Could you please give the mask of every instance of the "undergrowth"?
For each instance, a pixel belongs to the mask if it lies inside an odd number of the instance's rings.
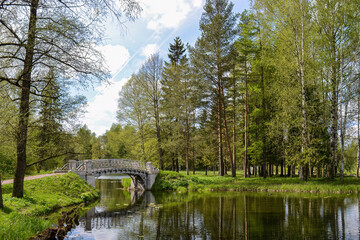
[[[258,177],[245,178],[241,177],[221,176],[189,175],[168,171],[161,171],[158,175],[152,189],[155,191],[162,191],[166,190],[183,192],[186,191],[258,191],[281,192],[305,192],[328,193],[360,193],[360,180],[350,176],[344,178],[346,179],[342,182],[338,179],[334,179],[332,180],[324,178],[318,179],[314,178],[308,181],[304,182],[298,178],[278,177],[269,177],[265,179]]]

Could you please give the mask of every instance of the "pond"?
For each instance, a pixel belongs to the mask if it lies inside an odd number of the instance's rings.
[[[154,193],[150,192],[139,193],[122,190],[121,180],[111,179],[98,179],[95,186],[101,190],[101,200],[80,218],[80,224],[68,234],[68,239],[187,239],[360,239],[360,197],[356,195],[327,195],[305,194],[287,194],[236,192],[186,193],[181,194],[173,192]]]

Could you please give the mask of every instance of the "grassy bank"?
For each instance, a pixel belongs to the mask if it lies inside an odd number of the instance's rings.
[[[0,239],[27,239],[45,228],[51,227],[54,219],[48,219],[44,217],[60,208],[78,204],[95,199],[99,197],[99,193],[74,173],[54,176],[31,180],[24,182],[24,199],[11,198],[12,184],[3,185],[4,211],[0,211]]]
[[[182,192],[187,191],[257,191],[280,192],[303,192],[326,193],[360,193],[360,180],[353,177],[345,177],[344,183],[337,179],[332,180],[328,179],[316,179],[314,178],[306,182],[301,182],[299,178],[273,177],[269,177],[265,179],[257,177],[253,177],[245,179],[241,176],[233,178],[230,176],[219,177],[221,176],[190,175],[188,176],[182,173],[178,173],[169,171],[161,171],[158,176],[152,190],[158,191],[173,190]]]

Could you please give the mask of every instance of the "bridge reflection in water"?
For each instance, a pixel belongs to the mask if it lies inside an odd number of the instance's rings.
[[[86,231],[92,231],[95,229],[108,229],[112,228],[123,227],[128,224],[129,218],[134,217],[134,214],[141,214],[145,212],[147,216],[151,216],[155,208],[150,206],[155,203],[155,199],[151,192],[147,191],[140,193],[131,190],[131,202],[128,206],[121,209],[113,210],[108,211],[100,207],[95,207],[89,210],[80,220],[79,227],[84,229]]]

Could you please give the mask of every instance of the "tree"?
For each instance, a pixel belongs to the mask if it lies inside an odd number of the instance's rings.
[[[195,84],[192,77],[190,75],[190,69],[189,62],[185,53],[185,49],[184,45],[179,37],[176,37],[173,44],[170,44],[169,52],[168,56],[171,62],[165,62],[165,65],[163,73],[162,90],[163,94],[162,103],[162,107],[166,116],[165,116],[169,124],[169,139],[171,143],[176,143],[176,148],[175,146],[172,157],[178,159],[176,156],[180,155],[184,151],[181,151],[184,142],[186,170],[188,176],[189,172],[189,159],[190,137],[190,116],[194,110],[194,100]]]
[[[94,132],[93,134],[89,128],[85,125],[83,125],[77,132],[75,136],[75,141],[74,148],[76,153],[82,153],[78,156],[80,160],[91,159],[92,157],[92,145],[94,141],[95,136]]]
[[[249,123],[249,97],[248,95],[249,91],[249,87],[250,75],[253,74],[251,66],[253,65],[256,52],[259,50],[255,43],[255,39],[258,31],[255,25],[254,17],[245,10],[241,15],[240,19],[239,30],[239,37],[236,43],[236,47],[238,51],[239,57],[239,66],[242,78],[243,78],[245,95],[244,99],[245,103],[244,112],[244,177],[246,178],[248,175],[248,170],[250,167],[248,160],[248,145],[249,131],[248,127]]]
[[[232,176],[235,174],[231,151],[230,142],[227,126],[227,120],[224,114],[226,108],[225,97],[225,85],[226,87],[224,76],[230,69],[231,66],[229,56],[231,52],[231,48],[235,38],[236,32],[235,33],[236,15],[232,13],[233,4],[227,0],[207,0],[204,7],[205,12],[201,15],[200,25],[201,35],[197,40],[194,48],[191,48],[192,59],[194,63],[194,67],[198,69],[198,70],[207,81],[212,92],[213,102],[216,102],[217,113],[218,149],[219,175],[223,176],[225,171],[225,167],[223,159],[223,140],[222,135],[225,130],[226,143],[229,155],[230,163],[232,167]]]
[[[353,81],[348,73],[346,75],[346,68],[350,68],[354,59],[354,53],[358,51],[358,34],[355,33],[358,31],[359,11],[357,7],[358,1],[344,1],[340,0],[328,2],[328,1],[318,0],[314,7],[314,13],[316,26],[319,33],[318,40],[319,51],[323,51],[320,56],[324,66],[324,79],[329,85],[331,90],[328,95],[330,99],[331,124],[330,139],[330,148],[331,154],[330,165],[328,174],[332,178],[336,177],[338,166],[338,158],[337,154],[338,144],[338,130],[341,130],[341,142],[344,136],[342,110],[339,116],[339,112],[344,105],[344,95],[347,95],[344,83],[348,81]],[[343,163],[344,153],[341,157]]]
[[[94,45],[101,37],[101,32],[97,26],[112,12],[119,20],[123,12],[130,20],[137,16],[141,8],[135,1],[124,1],[120,11],[113,1],[69,1],[65,3],[58,0],[49,1],[31,0],[32,1],[3,2],[0,9],[2,16],[0,23],[1,33],[0,48],[1,60],[0,65],[6,68],[4,73],[0,74],[0,80],[16,86],[20,89],[19,118],[17,138],[17,161],[14,180],[13,197],[23,197],[23,184],[26,165],[26,151],[30,110],[30,95],[42,96],[42,89],[38,89],[38,83],[45,81],[43,73],[49,69],[53,69],[61,74],[61,79],[68,81],[79,81],[83,86],[94,80],[103,80],[107,75],[100,54],[94,49]]]
[[[132,76],[122,89],[119,95],[120,95],[118,103],[118,113],[117,118],[121,121],[127,121],[130,125],[135,125],[140,136],[141,148],[142,153],[141,160],[146,161],[147,159],[145,152],[145,129],[149,123],[150,116],[148,104],[146,95],[139,86],[139,76],[133,75]]]
[[[144,93],[147,97],[148,103],[151,107],[153,112],[153,117],[155,122],[155,126],[157,139],[157,145],[159,160],[160,169],[164,168],[163,156],[163,152],[161,140],[160,112],[161,85],[162,74],[163,66],[163,61],[158,54],[152,54],[146,61],[142,66],[139,71],[137,75],[137,82],[139,83],[139,87]]]
[[[66,135],[65,125],[69,126],[77,119],[82,112],[82,108],[86,102],[84,96],[70,96],[67,90],[67,86],[60,82],[54,72],[50,70],[46,77],[51,79],[46,82],[46,86],[43,87],[43,96],[35,98],[39,100],[38,106],[34,106],[34,108],[39,109],[38,113],[34,114],[34,118],[32,125],[34,125],[36,129],[29,129],[31,135],[31,132],[35,132],[35,138],[37,142],[36,151],[37,159],[39,159],[36,164],[38,173],[42,167],[48,170],[52,168],[57,164],[52,161],[50,161],[54,156],[63,155],[74,152],[69,147],[68,139]]]
[[[137,154],[133,154],[133,149],[136,144],[136,137],[135,127],[128,125],[122,126],[119,124],[113,124],[110,129],[106,132],[104,137],[106,138],[105,142],[105,148],[106,154],[104,155],[108,158],[123,158],[138,159]]]

